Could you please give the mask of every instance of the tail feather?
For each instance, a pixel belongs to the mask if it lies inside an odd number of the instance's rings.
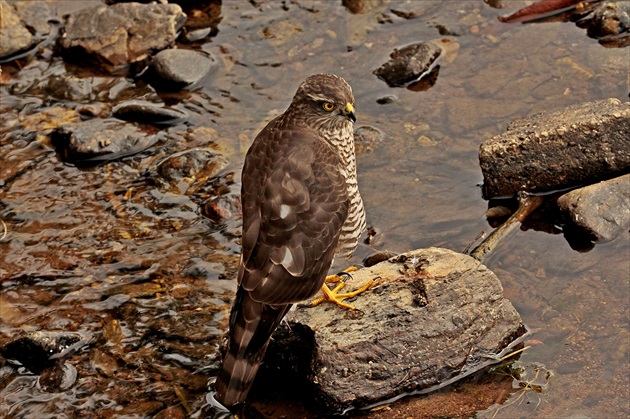
[[[230,327],[228,348],[223,361],[222,371],[219,375],[215,384],[216,394],[216,400],[228,408],[244,402],[253,382],[268,345],[271,335],[292,305],[272,306],[252,300],[245,289],[239,288],[230,316]]]

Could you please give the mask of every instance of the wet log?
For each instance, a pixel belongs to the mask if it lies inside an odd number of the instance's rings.
[[[412,251],[353,273],[349,285],[356,289],[375,277],[377,283],[350,303],[358,310],[352,311],[327,303],[314,307],[301,307],[287,315],[288,325],[279,328],[275,334],[265,362],[267,369],[276,372],[289,370],[299,377],[305,377],[315,402],[326,412],[337,413],[391,401],[409,394],[428,392],[447,385],[494,363],[513,348],[526,332],[520,317],[509,301],[503,298],[501,283],[490,270],[471,257],[444,249],[431,248]]]
[[[547,192],[591,184],[630,172],[630,104],[614,98],[567,107],[563,109],[531,115],[514,121],[508,127],[507,132],[482,143],[480,147],[479,158],[484,179],[483,194],[485,199],[514,196],[518,191],[533,192]]]
[[[574,190],[557,198],[558,206],[570,222],[572,227],[587,233],[595,239],[603,242],[612,240],[630,228],[630,174]]]

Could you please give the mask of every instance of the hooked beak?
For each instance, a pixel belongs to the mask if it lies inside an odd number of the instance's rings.
[[[354,111],[354,107],[351,103],[347,103],[345,108],[342,113],[343,113],[344,116],[348,117],[353,123],[356,122],[356,116]]]

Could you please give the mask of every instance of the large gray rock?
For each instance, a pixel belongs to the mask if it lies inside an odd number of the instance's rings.
[[[94,119],[65,125],[55,129],[51,134],[51,140],[57,152],[63,161],[80,164],[94,164],[120,158],[138,153],[146,149],[165,137],[164,133],[151,134],[144,132],[137,126],[133,124],[113,119]]]
[[[179,30],[185,22],[186,16],[178,4],[155,4],[121,3],[110,6],[98,6],[81,10],[69,15],[66,25],[66,32],[60,43],[66,58],[74,60],[86,58],[101,66],[106,72],[121,72],[130,64],[145,60],[149,55],[173,45]]]
[[[600,241],[610,241],[628,230],[630,226],[630,174],[575,190],[561,196],[557,202],[559,207],[571,222],[580,229],[588,233]]]
[[[35,44],[35,40],[33,36],[24,24],[13,5],[9,4],[4,0],[0,0],[0,10],[2,14],[0,29],[0,58],[4,58],[26,49]]]
[[[608,179],[630,172],[630,104],[614,98],[567,107],[563,109],[535,114],[514,121],[508,127],[507,132],[482,143],[480,147],[479,158],[484,179],[483,192],[485,199],[514,196],[518,191],[537,192],[547,192],[589,184]]]
[[[45,35],[51,32],[51,25],[48,21],[53,17],[53,13],[48,2],[25,0],[10,0],[9,2],[14,6],[17,13],[27,27],[31,28],[37,38],[41,38]]]
[[[350,284],[357,287],[374,278],[379,278],[374,286],[351,302],[357,310],[351,311],[326,303],[313,308],[300,308],[287,316],[288,326],[279,328],[275,334],[266,359],[267,368],[281,370],[292,369],[297,376],[306,377],[312,389],[313,398],[327,412],[336,413],[355,408],[360,408],[415,392],[426,392],[446,385],[497,361],[497,356],[511,347],[526,331],[518,314],[509,301],[503,298],[501,283],[489,269],[471,257],[444,249],[431,248],[412,251],[353,273]]]
[[[160,52],[154,56],[151,66],[153,72],[153,76],[152,84],[159,90],[174,90],[192,87],[201,81],[208,73],[215,63],[215,60],[209,55],[195,51],[182,49],[168,49]]]

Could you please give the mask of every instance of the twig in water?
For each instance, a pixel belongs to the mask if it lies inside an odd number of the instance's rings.
[[[517,228],[533,211],[541,205],[544,199],[542,196],[532,196],[522,192],[519,196],[519,207],[506,222],[496,229],[478,246],[469,255],[483,263],[498,244]]]

